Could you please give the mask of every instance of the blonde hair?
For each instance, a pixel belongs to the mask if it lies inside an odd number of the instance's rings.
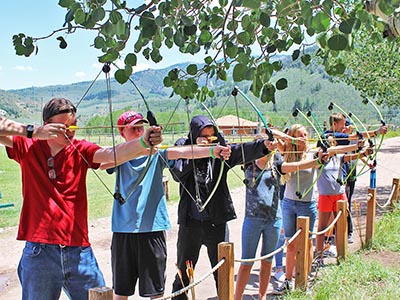
[[[296,144],[293,144],[290,140],[289,142],[285,142],[285,151],[286,152],[282,153],[284,158],[284,162],[297,162],[303,160],[306,156],[306,154],[308,150],[308,146],[301,151],[303,152],[299,152],[299,150]],[[286,134],[297,139],[298,136],[298,131],[303,130],[305,131],[307,129],[301,124],[293,124],[289,129]],[[287,173],[281,177],[281,183],[284,184],[290,179],[291,175],[291,173]]]

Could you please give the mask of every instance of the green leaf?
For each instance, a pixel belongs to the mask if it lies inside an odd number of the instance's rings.
[[[61,37],[57,37],[57,40],[60,41],[59,46],[62,50],[63,49],[67,48],[67,44],[64,38],[60,36]]]
[[[117,24],[120,20],[123,20],[123,18],[120,12],[119,12],[115,10],[111,11],[109,18],[111,23],[113,24]]]
[[[175,68],[175,69],[170,70],[168,74],[168,78],[169,76],[172,81],[176,81],[178,78],[178,69]]]
[[[81,24],[81,25],[85,23],[86,18],[86,14],[85,13],[82,9],[79,9],[75,11],[74,16],[75,21],[77,24]]]
[[[330,18],[323,12],[318,12],[312,19],[312,26],[315,30],[317,33],[322,32],[328,30],[328,29],[330,25]]]
[[[350,18],[345,20],[339,25],[339,29],[342,33],[346,34],[350,34],[353,30],[353,28],[357,25],[355,24],[359,24],[359,20],[356,18]]]
[[[224,69],[220,68],[219,70],[218,68],[217,74],[218,78],[224,81],[228,81],[226,80],[228,79],[226,71]]]
[[[262,88],[260,100],[264,103],[268,103],[270,102],[275,103],[275,87],[270,83],[265,83]]]
[[[105,11],[103,7],[98,7],[100,8],[96,8],[91,14],[91,17],[94,22],[102,21],[105,16]]]
[[[181,20],[184,26],[191,26],[193,25],[193,21],[188,17],[184,15],[181,18]]]
[[[65,8],[70,8],[74,3],[75,5],[75,1],[73,0],[59,0],[58,5]]]
[[[298,58],[300,54],[300,50],[296,49],[298,50],[294,50],[292,54],[292,60],[294,61],[298,59],[296,58]]]
[[[309,65],[311,61],[311,56],[309,54],[305,54],[301,56],[301,60],[303,64],[307,66],[308,65]]]
[[[126,75],[125,70],[121,69],[120,69],[115,72],[114,76],[117,82],[120,82],[118,83],[123,84],[128,81],[129,77],[129,76]]]
[[[131,66],[136,66],[137,62],[137,57],[134,53],[130,53],[125,57],[125,61],[124,59],[125,64],[127,64]]]
[[[199,44],[202,45],[206,44],[206,43],[210,42],[210,41],[212,38],[212,34],[207,30],[202,30],[199,37]]]
[[[261,2],[260,0],[243,0],[242,5],[242,6],[253,9],[257,9],[260,8]]]
[[[233,70],[233,74],[232,75],[234,82],[239,82],[245,80],[246,78],[247,69],[248,69],[246,65],[242,64],[236,64]]]
[[[278,80],[275,85],[276,85],[276,89],[278,90],[282,90],[287,88],[288,87],[288,83],[286,78],[282,78]]]
[[[171,87],[173,83],[170,77],[166,76],[168,77],[164,77],[163,82],[164,86],[167,87]]]
[[[118,21],[115,25],[116,30],[116,34],[122,36],[120,35],[125,35],[127,31],[128,28],[126,23],[122,19]]]
[[[195,64],[191,64],[187,66],[186,70],[189,75],[196,75],[198,70],[197,65]]]
[[[239,33],[237,37],[238,43],[244,45],[250,45],[250,36],[248,32],[246,31]]]
[[[161,57],[160,53],[158,49],[153,49],[150,54],[150,56],[153,62],[157,63],[161,61],[162,59],[162,55]]]
[[[190,26],[185,26],[183,30],[185,35],[190,36],[195,35],[197,31],[197,27],[196,25],[192,25]]]
[[[236,56],[238,52],[238,47],[232,43],[230,42],[229,41],[226,45],[226,50],[225,50],[227,55],[229,58],[233,58],[236,57]]]
[[[344,35],[340,34],[336,34],[332,36],[331,36],[328,41],[328,46],[331,50],[340,51],[345,50],[348,45],[348,41],[346,37]]]
[[[265,27],[269,27],[270,25],[270,18],[269,14],[265,13],[266,12],[261,12],[260,17],[260,21],[261,25],[263,25]]]
[[[178,47],[182,47],[184,45],[185,41],[185,37],[180,31],[176,31],[174,35],[174,42]]]
[[[115,50],[111,49],[113,50],[110,50],[105,54],[104,55],[99,57],[99,62],[105,63],[109,63],[114,61],[118,58],[119,54],[119,52]]]
[[[204,58],[205,63],[207,64],[211,64],[213,62],[213,58],[210,56],[208,56]]]

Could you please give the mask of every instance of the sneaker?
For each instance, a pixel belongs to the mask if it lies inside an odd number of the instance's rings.
[[[337,255],[336,246],[331,245],[328,249],[324,250],[323,255],[323,257],[337,257]]]
[[[283,295],[288,293],[292,290],[293,286],[293,284],[291,280],[289,280],[285,279],[282,285],[277,288],[273,291],[273,294],[278,295]]]
[[[277,268],[273,276],[277,281],[281,281],[285,278],[283,276],[286,274],[284,273],[282,268]]]
[[[349,233],[348,238],[348,244],[350,244],[354,243],[354,241],[351,233],[350,235]]]
[[[319,257],[315,259],[312,264],[312,272],[316,272],[319,268],[321,268],[325,266],[324,259]]]

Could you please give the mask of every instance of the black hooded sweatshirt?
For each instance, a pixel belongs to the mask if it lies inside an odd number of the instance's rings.
[[[194,169],[196,172],[199,192],[202,203],[204,203],[214,188],[220,173],[220,169],[223,162],[219,159],[207,158],[195,159],[193,165],[193,160],[183,159],[177,160],[174,167],[171,171],[172,176],[174,180],[180,183],[180,200],[178,208],[178,223],[184,225],[188,223],[190,219],[208,221],[216,225],[224,223],[237,217],[234,208],[228,187],[227,180],[227,173],[229,169],[237,165],[247,163],[268,154],[268,149],[265,147],[264,140],[259,140],[255,142],[249,142],[242,144],[231,144],[231,155],[225,164],[220,182],[214,194],[204,210],[200,213],[197,208],[195,201],[196,197],[196,190]],[[186,145],[195,144],[197,139],[204,128],[208,126],[213,126],[219,143],[225,144],[223,136],[219,133],[210,119],[205,116],[194,116],[190,124],[191,137],[189,132],[188,138],[182,138],[178,139],[175,145]]]

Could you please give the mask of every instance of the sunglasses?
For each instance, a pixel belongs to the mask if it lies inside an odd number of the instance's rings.
[[[56,172],[54,168],[54,157],[49,157],[47,161],[47,164],[50,169],[48,172],[48,175],[49,179],[55,180],[56,178]]]
[[[137,113],[133,115],[130,115],[125,119],[124,124],[125,125],[130,123],[135,120],[139,119],[143,119],[144,118],[142,114],[141,113]]]

